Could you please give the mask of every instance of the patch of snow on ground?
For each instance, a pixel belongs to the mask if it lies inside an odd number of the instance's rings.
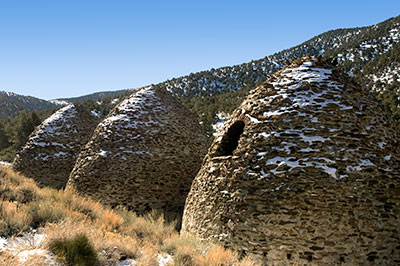
[[[168,254],[164,256],[160,254],[158,254],[157,259],[158,257],[159,265],[160,266],[165,266],[170,265],[173,261],[172,256]]]
[[[101,117],[101,113],[97,110],[92,110],[90,114],[95,117],[100,118]]]
[[[125,260],[122,260],[117,262],[116,266],[132,266],[137,265],[137,262],[133,259],[129,259]]]
[[[9,240],[5,238],[1,237],[0,238],[0,250],[3,250],[6,245],[7,245]]]
[[[286,165],[292,168],[299,167],[300,165],[298,159],[296,162],[296,157],[285,157],[277,156],[268,160],[267,159],[266,165],[279,165],[277,166]]]
[[[260,123],[262,122],[257,119],[253,117],[248,114],[246,114],[246,118],[247,116],[250,120],[250,122],[255,123]]]
[[[10,166],[11,164],[12,163],[1,161],[0,160],[0,165]]]
[[[25,263],[29,258],[33,256],[38,257],[43,257],[45,265],[60,265],[55,259],[54,254],[44,248],[44,244],[46,237],[45,235],[37,232],[35,229],[30,232],[26,233],[19,237],[0,238],[0,252],[5,251],[14,255],[19,259],[21,265]]]
[[[282,144],[285,145],[282,149],[282,147],[272,147],[272,149],[280,151],[285,151],[285,153],[289,154],[291,152],[290,148],[293,147],[297,146],[296,144],[287,142],[286,143],[285,141],[280,143],[282,146]]]
[[[272,134],[264,132],[260,133],[259,135],[264,137],[268,139]]]
[[[41,256],[45,255],[49,252],[47,250],[41,249],[32,249],[28,250],[24,250],[19,252],[18,255],[19,259],[21,263],[25,263],[28,259],[29,257],[34,256],[40,255]]]
[[[60,152],[53,154],[54,157],[60,157],[68,155],[68,153],[60,151]]]
[[[277,191],[281,189],[285,184],[284,182],[281,182],[278,186],[273,189],[273,190]]]
[[[5,238],[0,237],[0,254],[5,251],[17,257],[22,265],[29,260],[31,256],[39,257],[43,258],[43,265],[61,265],[55,258],[54,254],[44,248],[46,237],[46,235],[34,230],[30,232],[26,233],[19,237],[15,237]],[[163,255],[159,254],[157,256],[159,266],[164,266],[171,265],[173,259],[171,255],[167,254]],[[131,266],[138,265],[134,259],[128,259],[117,262],[116,266]]]
[[[216,123],[212,125],[214,131],[213,136],[216,136],[218,133],[223,127],[226,121],[229,119],[230,116],[231,115],[223,112],[218,112],[216,115],[216,116],[218,119]]]

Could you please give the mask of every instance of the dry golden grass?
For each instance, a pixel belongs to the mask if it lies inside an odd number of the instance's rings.
[[[0,235],[7,236],[16,235],[31,228],[40,227],[46,237],[40,248],[49,250],[52,242],[59,239],[67,240],[74,239],[77,235],[84,234],[99,254],[99,260],[102,265],[113,265],[121,259],[134,259],[140,265],[158,265],[158,254],[170,254],[173,259],[172,265],[196,265],[200,266],[213,265],[232,265],[251,266],[260,265],[249,258],[239,259],[238,255],[234,252],[206,242],[201,242],[191,236],[180,236],[175,229],[175,223],[167,223],[161,214],[153,212],[143,216],[138,216],[134,213],[121,208],[111,210],[92,200],[78,195],[72,191],[59,191],[49,188],[38,188],[32,180],[15,173],[6,167],[0,167]],[[41,255],[30,256],[24,263],[13,253],[2,252],[0,256],[0,265],[52,265]],[[21,251],[27,248],[21,246]]]
[[[244,257],[246,258],[242,259],[238,265],[239,266],[258,266],[263,265],[260,262],[253,259],[249,257]]]
[[[154,266],[158,266],[159,264],[157,256],[157,248],[151,244],[149,243],[144,243],[141,249],[141,256],[137,259],[138,265],[145,265]]]
[[[24,206],[19,206],[16,202],[0,201],[0,236],[6,236],[13,235],[17,234],[22,231],[28,229],[28,225],[30,224],[31,219],[24,209]]]
[[[201,255],[197,255],[195,258],[196,265],[201,266],[214,266],[235,265],[238,261],[238,257],[236,253],[230,250],[224,249],[223,247],[219,246],[215,246],[210,249],[207,252],[205,256]]]
[[[73,239],[76,235],[85,234],[97,250],[104,251],[109,255],[117,259],[124,258],[132,258],[134,259],[140,256],[140,243],[134,238],[128,236],[124,236],[118,233],[108,231],[104,229],[106,227],[99,227],[90,220],[84,220],[78,221],[68,218],[61,223],[49,224],[44,228],[44,232],[47,236],[47,240],[46,244],[47,246],[55,239]]]
[[[117,231],[123,223],[124,220],[117,214],[116,214],[111,210],[104,210],[104,211],[99,220],[100,226],[101,224],[101,229],[103,229],[107,231]]]
[[[21,260],[21,255],[19,255],[13,254],[9,252],[2,252],[0,258],[0,265],[9,266],[40,266],[47,265],[45,266],[57,265],[55,261],[44,254],[37,254],[27,255],[26,259]],[[22,250],[19,254],[23,253],[23,251]]]
[[[258,266],[262,264],[254,260],[249,257],[246,257],[240,260],[238,254],[232,250],[226,249],[220,246],[214,246],[210,248],[204,256],[200,255],[195,256],[195,261],[194,265],[201,266],[225,266],[229,265],[246,266]]]

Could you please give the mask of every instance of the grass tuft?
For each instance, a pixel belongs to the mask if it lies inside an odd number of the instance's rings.
[[[173,256],[169,265],[196,265],[200,266],[223,265],[251,266],[260,265],[249,258],[239,259],[238,254],[209,242],[201,241],[193,237],[180,235],[176,230],[176,222],[167,221],[162,213],[154,211],[144,216],[140,216],[123,208],[110,209],[93,200],[77,195],[73,190],[61,191],[49,188],[38,188],[32,179],[26,178],[12,171],[8,168],[0,166],[0,236],[4,237],[17,236],[32,228],[39,228],[45,237],[44,244],[40,248],[51,250],[67,265],[116,265],[125,259],[134,259],[138,265],[159,265],[158,258],[160,254]],[[38,255],[24,258],[25,262],[21,262],[18,250],[7,251],[3,250],[0,257],[0,265],[52,265],[45,258]]]
[[[65,209],[51,201],[44,200],[42,201],[37,201],[31,202],[28,206],[28,213],[31,217],[31,221],[30,226],[34,228],[45,225],[47,223],[52,223],[60,221],[66,217],[66,213]]]
[[[205,256],[201,255],[198,255],[195,257],[196,265],[201,266],[216,266],[233,265],[237,264],[238,260],[238,254],[230,250],[224,248],[220,246],[215,246],[206,252]]]
[[[87,237],[83,234],[79,234],[72,239],[57,239],[53,240],[50,244],[50,250],[56,255],[57,259],[63,262],[68,265],[81,266],[94,266],[98,264],[98,260],[97,253],[93,246],[89,241]]]
[[[25,211],[21,210],[22,209],[16,202],[10,202],[4,201],[0,203],[0,236],[5,237],[17,234],[22,231],[27,229],[30,223],[30,219],[28,215],[27,215]]]

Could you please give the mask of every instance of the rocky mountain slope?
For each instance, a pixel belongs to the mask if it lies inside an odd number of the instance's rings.
[[[400,17],[395,17],[373,26],[358,28],[332,30],[317,36],[297,46],[266,57],[262,59],[230,67],[224,67],[201,72],[175,79],[169,80],[160,84],[180,97],[187,107],[199,115],[200,119],[210,136],[214,133],[212,125],[218,121],[217,114],[221,112],[231,113],[247,95],[248,91],[266,80],[270,75],[283,67],[287,61],[306,55],[322,55],[327,58],[337,61],[339,69],[355,77],[365,90],[372,91],[393,114],[396,121],[400,122],[399,87],[396,80],[396,75],[399,71],[399,63]]]
[[[383,104],[389,108],[395,120],[400,121],[400,44],[396,43],[387,53],[378,56],[373,60],[365,64],[362,75],[359,81],[364,86],[369,88],[376,93],[377,97],[381,100]]]
[[[394,45],[400,41],[399,31],[400,25],[400,17],[396,17],[375,25],[368,27],[332,30],[317,36],[293,48],[287,49],[264,58],[239,65],[209,70],[166,81],[160,84],[177,95],[182,97],[218,95],[225,92],[238,90],[247,86],[254,86],[254,84],[266,80],[270,75],[283,67],[285,61],[301,57],[307,55],[325,55],[338,58],[339,63],[344,69],[358,73],[366,63],[378,56],[388,52]]]
[[[37,111],[49,109],[58,107],[60,105],[45,100],[29,96],[25,96],[17,94],[10,92],[0,91],[0,119],[2,118],[13,117],[19,114],[22,110],[31,111]]]
[[[39,111],[46,110],[54,108],[58,108],[72,103],[81,103],[89,101],[99,101],[117,99],[123,98],[127,96],[132,93],[132,90],[119,90],[115,91],[107,91],[94,93],[78,97],[64,98],[57,99],[51,100],[46,100],[37,98],[30,96],[20,95],[12,92],[0,91],[0,119],[11,117],[14,117],[19,114],[22,110],[31,111]]]
[[[286,61],[307,55],[322,55],[329,57],[336,58],[340,69],[349,74],[354,75],[363,88],[375,92],[377,96],[400,122],[399,88],[396,79],[400,63],[398,57],[400,37],[400,16],[375,25],[367,27],[334,30],[323,33],[299,45],[274,54],[261,59],[238,65],[218,68],[200,72],[162,82],[158,86],[167,89],[180,98],[189,109],[198,115],[202,123],[211,137],[213,130],[212,126],[218,119],[216,115],[221,112],[230,113],[234,110],[252,88],[266,80],[270,75],[283,67]],[[120,97],[128,92],[122,89],[121,91],[96,93],[80,97],[59,99],[57,101],[78,102],[90,100],[96,101],[104,97]],[[3,103],[0,108],[11,110],[9,111],[1,111],[0,116],[14,115],[20,108],[13,103]]]
[[[128,89],[124,90],[110,91],[106,91],[98,92],[78,97],[63,98],[59,98],[53,101],[62,101],[70,103],[80,103],[89,100],[99,101],[105,98],[113,97],[117,98],[122,95],[128,96],[132,93],[132,89]]]

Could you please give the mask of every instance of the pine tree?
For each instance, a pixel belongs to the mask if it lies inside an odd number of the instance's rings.
[[[30,117],[31,123],[33,127],[32,132],[39,124],[40,126],[41,120],[42,119],[40,119],[35,111],[33,111],[30,113]]]
[[[10,146],[10,141],[9,143],[8,137],[5,132],[4,129],[3,123],[2,125],[0,122],[0,150],[2,150]]]

